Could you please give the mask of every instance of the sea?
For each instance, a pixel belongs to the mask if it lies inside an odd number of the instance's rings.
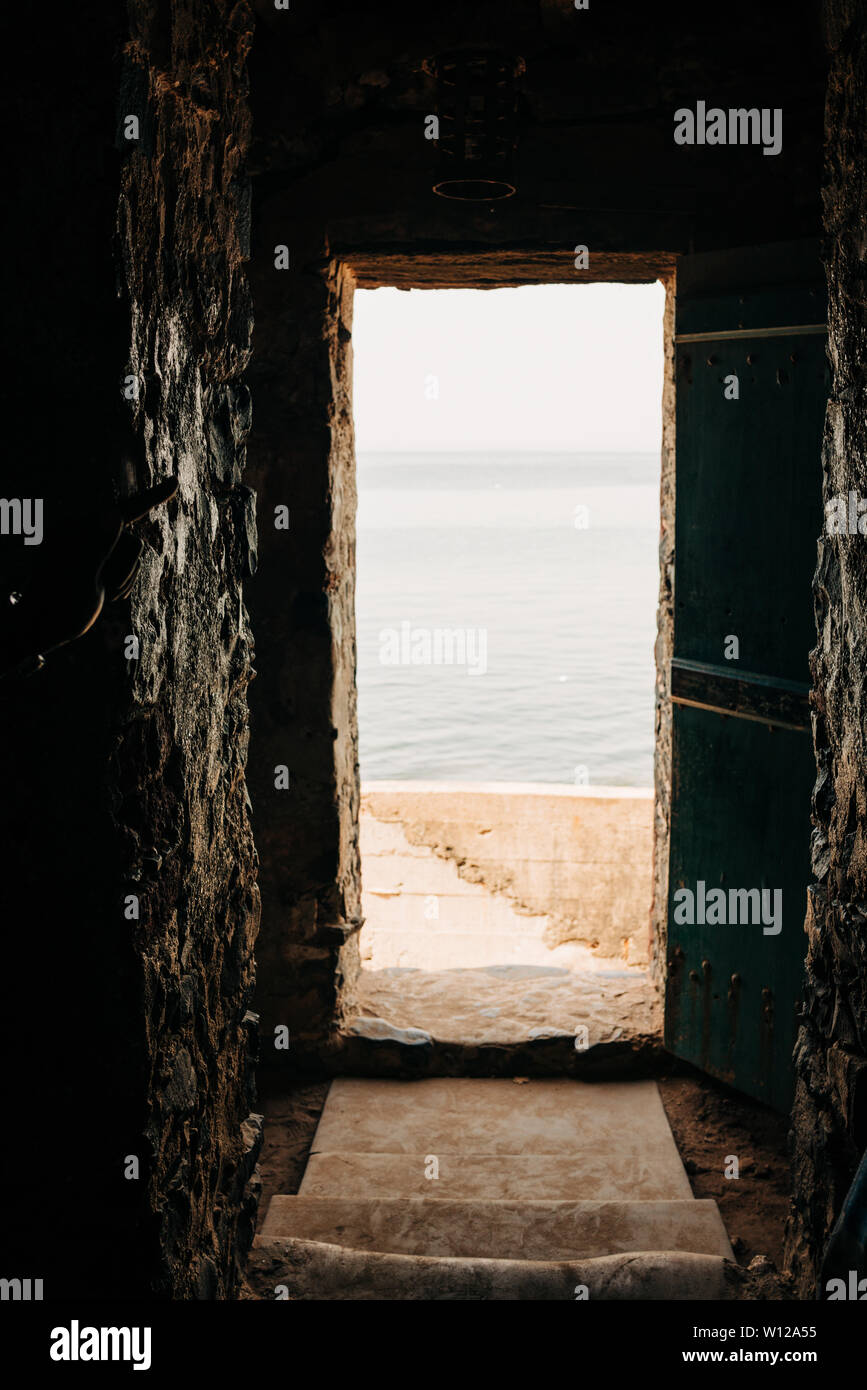
[[[405,779],[650,787],[652,783],[660,464],[658,453],[361,453],[358,458],[357,615],[360,764],[362,780]]]

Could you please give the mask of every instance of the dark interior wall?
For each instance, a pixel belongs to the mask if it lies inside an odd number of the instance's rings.
[[[112,747],[111,715],[122,695],[122,661],[105,633],[93,634],[26,681],[0,681],[0,918],[4,933],[4,963],[0,977],[4,1070],[2,1167],[4,1275],[45,1278],[45,1297],[61,1297],[79,1284],[99,1284],[112,1226],[135,1251],[136,1195],[121,1180],[121,1162],[141,1118],[144,1078],[133,961],[122,919],[122,870],[105,784]],[[3,130],[17,133],[6,168],[15,223],[2,260],[4,321],[3,411],[7,432],[2,463],[2,496],[43,498],[45,512],[43,545],[26,549],[11,536],[0,540],[3,608],[13,590],[26,594],[40,571],[57,567],[50,589],[60,604],[65,587],[80,580],[64,562],[64,543],[83,533],[86,518],[110,491],[120,460],[117,400],[125,325],[116,300],[111,245],[117,202],[119,156],[114,148],[122,16],[107,24],[103,5],[64,9],[46,26],[34,14],[4,55],[9,63],[2,85]],[[50,70],[51,87],[34,77]]]
[[[304,1051],[317,1052],[339,1027],[351,998],[351,983],[358,966],[357,934],[361,924],[358,837],[359,800],[355,674],[355,468],[351,406],[352,277],[325,254],[321,239],[310,237],[290,198],[257,209],[252,283],[258,310],[250,383],[257,403],[250,479],[256,488],[262,563],[251,589],[260,670],[251,694],[252,736],[249,772],[257,846],[262,864],[263,926],[257,950],[263,1065],[295,1066]],[[275,267],[275,248],[288,247],[289,269]],[[289,1029],[289,1046],[276,1046],[278,1028]],[[278,786],[282,766],[288,785]]]
[[[867,555],[863,536],[822,537],[814,586],[818,642],[811,658],[817,779],[813,799],[812,872],[806,927],[808,950],[804,1011],[796,1050],[797,1084],[792,1133],[796,1201],[788,1232],[787,1257],[798,1278],[802,1296],[811,1297],[823,1246],[867,1144],[867,938],[864,919],[867,896],[867,793],[864,770],[867,759]],[[824,502],[851,492],[867,495],[867,232],[867,9],[857,0],[829,0],[825,12],[831,61],[826,108],[825,251],[829,298],[829,351],[832,373],[823,451]]]
[[[12,944],[4,966],[4,1055],[13,1073],[3,1110],[21,1127],[18,1141],[3,1150],[18,1228],[11,1243],[18,1266],[3,1273],[45,1278],[45,1296],[147,1292],[180,1297],[222,1297],[235,1292],[250,1223],[258,1127],[251,1094],[253,947],[258,915],[256,868],[244,778],[252,646],[241,590],[256,551],[251,493],[241,483],[250,396],[241,381],[249,350],[251,307],[242,267],[248,205],[243,165],[249,136],[245,65],[253,24],[244,4],[132,1],[128,29],[107,19],[104,6],[68,8],[48,26],[34,22],[30,53],[15,53],[27,83],[7,86],[20,139],[17,199],[21,223],[5,305],[18,304],[10,328],[15,357],[5,381],[17,476],[4,482],[4,493],[45,497],[45,540],[29,561],[35,574],[52,574],[57,601],[96,571],[87,524],[100,505],[175,474],[179,495],[136,528],[146,547],[132,600],[114,606],[84,638],[50,656],[43,673],[0,687],[3,752],[3,890],[20,901],[2,914]],[[126,375],[139,381],[139,401],[121,402]],[[50,93],[35,77],[49,69],[65,75]],[[127,114],[140,118],[139,139],[122,137]],[[141,644],[137,661],[124,655],[130,634]],[[137,1180],[124,1177],[131,1155],[141,1164]]]
[[[360,7],[345,0],[301,0],[278,12],[270,0],[254,0],[260,34],[251,61],[255,137],[252,157],[257,213],[274,195],[292,190],[292,235],[304,225],[327,232],[330,250],[403,245],[411,254],[447,245],[459,253],[475,245],[561,247],[565,279],[573,276],[571,248],[579,241],[598,251],[624,252],[709,250],[817,235],[825,65],[819,0],[758,6],[750,0],[703,7],[681,0],[660,7],[639,2],[593,5],[580,13],[569,0],[481,0],[471,6],[452,0],[431,7],[395,6],[382,0]],[[432,196],[437,149],[425,136],[425,116],[439,109],[431,59],[455,47],[475,45],[520,56],[526,68],[517,81],[515,196],[493,206],[459,204]],[[766,158],[755,147],[679,147],[673,140],[673,112],[700,99],[711,105],[784,108],[783,152]]]

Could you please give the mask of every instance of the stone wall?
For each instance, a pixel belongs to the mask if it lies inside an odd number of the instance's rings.
[[[241,381],[249,350],[251,308],[242,268],[248,202],[243,166],[249,137],[245,64],[253,24],[245,4],[181,0],[171,7],[132,0],[128,33],[106,21],[104,6],[76,7],[39,30],[32,54],[19,54],[30,81],[23,144],[17,203],[23,220],[13,272],[25,311],[12,324],[16,357],[7,406],[14,456],[32,464],[31,483],[45,497],[45,537],[29,578],[49,575],[58,606],[96,571],[88,537],[98,509],[174,474],[179,495],[135,528],[145,547],[132,598],[113,606],[82,639],[50,655],[44,672],[5,686],[0,702],[3,749],[3,889],[15,889],[26,916],[5,903],[3,925],[17,924],[4,983],[5,1055],[14,1069],[4,1108],[22,1125],[20,1143],[7,1147],[4,1191],[13,1196],[15,1274],[45,1277],[45,1297],[145,1294],[200,1298],[233,1296],[251,1231],[258,1128],[251,1089],[253,947],[259,911],[244,775],[251,645],[241,588],[256,553],[251,496],[241,481],[250,398]],[[62,76],[50,96],[34,76],[45,69],[47,42]],[[122,404],[124,377],[136,377],[139,397]],[[135,139],[123,134],[130,113],[140,120]],[[128,660],[131,635],[141,649]]]
[[[256,568],[254,497],[242,481],[251,397],[241,379],[249,357],[253,312],[244,273],[249,193],[244,166],[250,132],[245,65],[253,22],[246,5],[192,0],[172,8],[171,32],[163,30],[164,8],[134,3],[121,102],[144,95],[152,139],[124,160],[118,228],[132,327],[129,370],[145,385],[134,423],[144,443],[148,478],[177,474],[179,494],[148,530],[149,555],[132,603],[129,628],[140,637],[142,657],[130,673],[112,766],[113,810],[129,880],[139,886],[142,925],[133,934],[144,1002],[143,1046],[148,1076],[147,1150],[148,1204],[158,1228],[160,1286],[175,1296],[224,1297],[237,1287],[238,1259],[249,1236],[250,1190],[257,1140],[251,1084],[253,949],[259,913],[256,867],[246,792],[247,686],[252,676],[252,645],[241,586]]]
[[[292,1064],[295,1052],[325,1044],[344,1019],[358,965],[357,934],[361,923],[358,838],[359,797],[355,673],[355,468],[351,400],[352,277],[330,258],[320,238],[306,231],[292,200],[263,198],[258,214],[253,275],[257,320],[251,382],[257,404],[251,451],[251,477],[257,492],[262,565],[250,595],[260,661],[259,677],[251,693],[252,729],[250,777],[257,845],[261,857],[262,925],[258,951],[264,1065]],[[275,1048],[275,1028],[289,1028],[290,1048]],[[280,245],[287,249],[289,268],[277,269]],[[280,507],[288,509],[288,528],[281,523]],[[289,785],[277,786],[281,766]]]
[[[664,371],[662,405],[659,566],[659,592],[657,613],[654,770],[653,891],[651,913],[651,972],[658,982],[665,980],[668,918],[668,878],[672,774],[672,711],[670,693],[670,675],[674,644],[674,588],[676,445],[675,328],[676,276],[665,277],[666,297],[664,320]]]
[[[795,1195],[787,1242],[787,1257],[804,1297],[812,1296],[821,1251],[867,1143],[867,854],[865,847],[867,730],[867,556],[861,536],[822,538],[814,586],[818,641],[812,656],[814,725],[817,777],[813,799],[812,882],[806,924],[808,954],[803,1017],[796,1048],[797,1082],[792,1131]],[[826,108],[825,249],[829,295],[829,349],[833,378],[826,419],[823,459],[825,500],[853,489],[862,496],[867,492],[867,378],[864,359],[867,325],[864,209],[867,204],[867,30],[864,6],[856,0],[827,0],[825,11],[831,61]]]

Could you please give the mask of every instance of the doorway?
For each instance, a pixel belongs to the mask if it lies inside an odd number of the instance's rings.
[[[353,308],[354,402],[358,487],[356,616],[358,655],[362,900],[360,1001],[362,1013],[454,1041],[511,1044],[558,1036],[583,1047],[660,1030],[660,1017],[648,975],[652,886],[654,723],[665,290],[656,284],[543,284],[491,290],[358,290]]]

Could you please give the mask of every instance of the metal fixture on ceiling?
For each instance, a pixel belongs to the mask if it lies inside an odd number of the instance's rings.
[[[516,141],[517,115],[517,94],[515,79],[525,70],[523,60],[492,50],[458,50],[437,56],[431,66],[437,81],[439,129],[437,145],[438,169],[433,191],[440,197],[469,202],[488,202],[508,198],[517,191],[512,176],[512,159]]]

